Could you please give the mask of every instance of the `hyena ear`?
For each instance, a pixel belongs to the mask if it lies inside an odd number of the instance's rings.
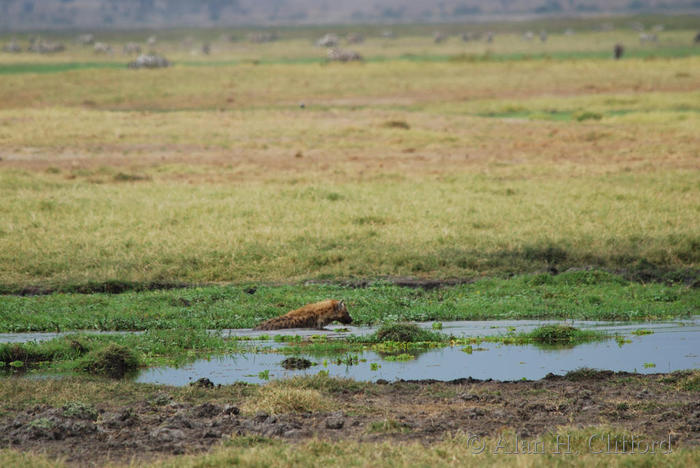
[[[344,300],[341,300],[338,305],[339,308],[342,309],[346,306],[345,305]]]

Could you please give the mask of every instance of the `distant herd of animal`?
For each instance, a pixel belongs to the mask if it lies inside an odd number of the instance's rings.
[[[340,48],[340,38],[334,34],[327,34],[315,42],[317,46],[328,48],[328,61],[350,62],[362,60],[362,56],[354,51]],[[65,51],[66,47],[63,43],[44,40],[38,37],[31,37],[25,51],[42,54],[53,54]],[[112,46],[103,42],[96,41],[94,34],[82,34],[76,38],[76,42],[83,46],[91,46],[96,54],[110,54],[114,52]],[[130,64],[130,68],[154,68],[168,66],[168,62],[154,53],[141,55],[139,59]],[[249,36],[249,41],[254,43],[271,42],[279,39],[276,34],[268,33],[258,33]],[[9,53],[20,53],[25,50],[14,37],[10,42],[5,44],[2,48],[2,52]],[[128,55],[134,55],[141,54],[142,48],[138,43],[129,42],[123,46],[123,54]],[[658,43],[658,34],[641,32],[639,36],[640,43]],[[364,42],[364,37],[355,33],[350,33],[344,40],[349,44],[358,44]],[[613,57],[620,60],[626,51],[622,43],[616,43],[613,49]],[[481,39],[483,34],[473,33],[463,33],[461,37],[463,41],[467,42]],[[436,32],[433,36],[434,43],[441,43],[447,40],[448,36],[442,32]],[[210,43],[205,43],[195,52],[209,55],[211,48]],[[522,35],[524,40],[530,41],[535,37],[535,33],[528,31]],[[488,31],[484,36],[487,43],[494,42],[494,33]],[[149,47],[153,47],[157,40],[154,35],[147,39],[146,43]],[[542,42],[546,42],[549,34],[545,31],[540,31],[539,37]],[[395,38],[394,34],[390,31],[386,31],[382,33],[382,38]],[[693,38],[694,44],[700,44],[700,31]],[[186,39],[183,44],[191,46],[192,39]],[[568,29],[564,35],[573,35],[573,30]]]

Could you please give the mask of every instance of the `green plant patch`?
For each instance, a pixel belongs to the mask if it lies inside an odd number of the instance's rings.
[[[547,325],[538,328],[524,335],[523,338],[537,344],[552,345],[560,345],[575,344],[609,338],[610,336],[604,333],[592,330],[581,330],[574,327],[563,325]]]
[[[255,294],[249,294],[250,286],[216,286],[125,292],[118,294],[54,294],[38,296],[0,296],[0,332],[75,330],[149,330],[155,340],[158,330],[182,330],[167,339],[207,342],[207,337],[195,330],[253,327],[265,319],[280,315],[306,304],[331,298],[344,299],[355,325],[364,325],[384,322],[507,319],[653,320],[686,317],[696,313],[700,299],[700,289],[687,287],[682,284],[668,285],[656,283],[640,284],[607,272],[592,270],[567,272],[557,275],[542,274],[517,276],[510,279],[490,278],[463,285],[427,290],[396,286],[379,281],[364,288],[355,288],[337,285],[257,286]],[[159,342],[168,345],[164,336]]]
[[[441,334],[423,329],[417,325],[406,323],[383,324],[373,337],[369,338],[370,341],[385,342],[400,342],[398,343],[415,342],[444,341],[444,337]]]
[[[140,358],[133,350],[124,346],[112,343],[103,348],[94,351],[90,353],[84,358],[80,364],[80,368],[89,373],[114,378],[121,378],[137,370],[140,365]]]

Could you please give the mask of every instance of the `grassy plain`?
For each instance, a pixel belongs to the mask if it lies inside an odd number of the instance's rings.
[[[698,267],[698,146],[700,60],[696,57],[613,60],[605,58],[481,61],[464,52],[474,45],[453,39],[445,47],[464,49],[451,60],[424,62],[397,59],[359,64],[294,63],[228,64],[214,56],[209,67],[183,63],[166,70],[94,69],[45,74],[23,73],[5,75],[0,82],[0,189],[3,200],[0,234],[0,284],[9,289],[31,285],[54,286],[114,280],[210,282],[297,281],[306,279],[396,276],[467,277],[589,265],[623,270],[643,259],[667,270]],[[581,33],[578,37],[552,36],[546,44],[526,43],[514,35],[512,49],[590,45],[605,52],[609,33]],[[285,43],[251,47],[259,56],[300,46]],[[441,46],[421,37],[430,53],[441,53]],[[688,39],[689,31],[672,31],[669,36]],[[307,44],[302,49],[311,56],[319,51]],[[399,50],[414,50],[399,39]],[[1,61],[21,60],[6,53]],[[40,60],[60,62],[59,56]]]
[[[605,320],[654,320],[697,315],[700,253],[700,56],[689,25],[677,18],[654,44],[640,44],[636,31],[624,30],[593,32],[588,21],[571,36],[552,31],[546,43],[523,41],[521,33],[540,24],[497,27],[495,42],[450,40],[434,45],[430,27],[397,28],[397,39],[378,38],[376,32],[354,48],[366,57],[364,63],[325,63],[325,50],[311,45],[321,30],[283,31],[281,41],[263,45],[220,39],[222,32],[191,32],[195,42],[183,46],[184,32],[163,32],[155,48],[175,62],[171,69],[128,71],[119,45],[138,33],[106,36],[118,52],[105,56],[70,43],[67,53],[49,56],[0,54],[0,293],[0,331],[143,330],[144,335],[60,340],[28,348],[48,361],[64,362],[66,369],[87,350],[116,342],[137,352],[146,364],[170,363],[207,353],[235,352],[240,344],[207,334],[206,329],[247,327],[311,301],[344,297],[357,324],[399,321],[505,318],[571,318]],[[299,465],[503,465],[502,456],[471,457],[467,440],[459,435],[431,445],[319,442],[289,443],[266,439],[235,439],[209,454],[159,460],[155,466]],[[0,379],[1,415],[37,404],[61,405],[77,398],[102,406],[111,401],[127,406],[158,391],[156,387],[82,377],[62,380]],[[299,382],[252,386],[227,386],[208,393],[194,387],[169,391],[182,401],[243,401],[249,411],[282,398],[309,400],[309,411],[328,411],[329,385],[353,392],[366,384],[328,380],[321,389]],[[698,452],[681,449],[664,458],[519,456],[504,460],[511,465],[697,464]],[[396,278],[476,280],[433,291],[396,286]],[[56,460],[7,450],[0,453],[2,466],[54,466]],[[612,61],[612,45],[622,40],[628,48],[625,59]],[[202,39],[213,44],[209,57],[197,52]],[[346,281],[367,283],[363,290],[346,286]],[[594,429],[566,428],[583,437]],[[52,293],[28,298],[15,293]]]

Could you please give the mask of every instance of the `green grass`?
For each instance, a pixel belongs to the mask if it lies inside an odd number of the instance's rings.
[[[396,57],[379,55],[363,57],[367,63],[384,63],[392,61],[404,61],[421,63],[452,62],[508,62],[534,60],[575,60],[610,59],[611,51],[584,51],[570,52],[564,51],[525,53],[495,53],[446,55],[434,54],[404,54]],[[0,75],[61,73],[71,71],[110,69],[124,69],[131,58],[125,57],[119,62],[104,62],[94,61],[84,62],[30,63],[0,63]],[[259,59],[253,60],[225,60],[193,61],[183,60],[177,61],[174,65],[180,67],[226,67],[251,64],[260,65],[297,65],[324,64],[326,59],[322,57],[312,57]],[[660,59],[692,57],[698,55],[697,48],[692,46],[678,46],[662,48],[634,50],[627,53],[625,57],[629,59]]]
[[[245,344],[234,340],[225,339],[218,335],[201,329],[176,329],[172,330],[149,330],[142,334],[102,335],[73,334],[47,341],[16,344],[6,343],[0,344],[0,368],[10,372],[14,366],[23,371],[30,370],[68,372],[82,372],[119,377],[145,366],[177,365],[214,354],[221,354],[239,352],[245,349]]]
[[[441,341],[443,336],[439,333],[425,330],[414,324],[404,323],[389,323],[381,326],[373,336],[368,339],[378,342],[399,342],[403,343],[414,342]]]
[[[31,342],[23,344],[14,344],[4,343],[0,344],[0,367],[7,369],[11,363],[20,362],[23,364],[20,368],[24,369],[30,366],[48,362],[71,360],[78,359],[88,351],[79,340],[69,339],[59,339],[39,343]]]
[[[609,338],[609,336],[593,330],[580,330],[570,326],[558,325],[548,325],[537,328],[523,336],[527,341],[542,345],[558,346],[567,345],[578,344],[595,340]]]
[[[116,69],[126,67],[126,62],[122,64],[110,62],[70,62],[68,63],[8,63],[0,64],[0,75],[21,74],[34,73],[32,74],[59,73],[68,71],[100,69]]]
[[[494,319],[567,318],[597,320],[647,320],[688,316],[697,313],[699,301],[698,289],[681,285],[645,284],[630,282],[619,276],[599,271],[576,271],[553,276],[547,274],[519,276],[511,279],[483,279],[470,284],[433,290],[414,289],[378,282],[361,289],[332,285],[282,286],[258,285],[254,294],[248,294],[249,286],[221,286],[108,294],[54,294],[42,296],[0,296],[0,332],[73,330],[142,330],[175,329],[215,329],[252,327],[265,319],[286,313],[305,304],[331,298],[344,299],[356,325],[374,324],[386,321],[434,321]]]

